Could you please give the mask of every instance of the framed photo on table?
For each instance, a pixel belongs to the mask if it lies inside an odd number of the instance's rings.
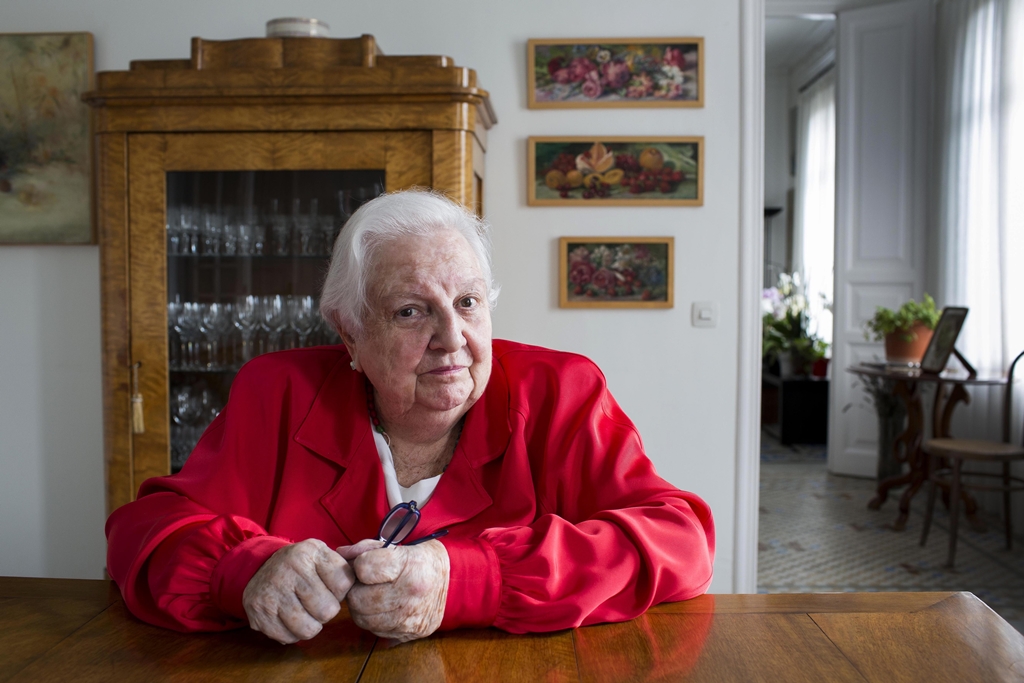
[[[559,306],[564,308],[673,308],[674,272],[673,263],[674,237],[562,237],[559,241]]]
[[[532,109],[548,108],[657,107],[704,107],[704,38],[683,38],[646,38],[534,39],[528,41],[528,107]]]
[[[928,345],[922,358],[920,367],[921,371],[931,373],[940,373],[945,369],[950,355],[954,353],[954,346],[968,313],[968,307],[945,307],[938,322]]]

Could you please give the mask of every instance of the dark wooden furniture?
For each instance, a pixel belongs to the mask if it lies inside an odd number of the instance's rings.
[[[168,272],[176,272],[167,248],[168,182],[174,174],[317,172],[381,174],[385,191],[419,186],[436,188],[481,213],[487,131],[496,121],[487,92],[477,87],[475,72],[443,56],[388,56],[381,53],[372,35],[351,39],[299,38],[260,38],[225,41],[193,39],[189,59],[132,62],[130,70],[98,73],[96,89],[84,97],[93,108],[96,155],[97,216],[101,248],[101,269],[106,488],[108,512],[132,500],[143,479],[170,473],[168,322]],[[143,401],[144,432],[133,433],[131,406],[131,366],[139,364],[139,393]],[[195,196],[211,196],[207,186]]]
[[[941,485],[950,487],[950,533],[949,550],[946,567],[952,568],[955,560],[959,515],[960,489],[975,489],[1001,492],[1003,496],[1005,534],[1007,551],[1012,548],[1012,532],[1011,493],[1024,491],[1024,479],[1011,475],[1011,462],[1024,459],[1024,445],[1015,445],[1011,443],[1013,381],[1016,364],[1024,357],[1024,351],[1014,359],[1009,368],[1003,405],[1002,426],[1002,442],[945,438],[930,439],[924,443],[922,449],[929,457],[929,489],[927,509],[922,531],[921,546],[926,544],[933,515],[937,488]],[[997,463],[1003,468],[1001,474],[982,472],[964,472],[964,462]],[[996,478],[1001,480],[999,485],[989,486],[972,483],[968,485],[963,483],[963,477],[976,478]],[[943,467],[943,461],[949,461],[948,467]]]
[[[829,393],[829,382],[826,378],[806,377],[783,378],[765,371],[762,375],[762,425],[784,445],[797,444],[827,444]]]
[[[133,682],[255,680],[347,681],[575,681],[621,683],[631,681],[928,681],[989,681],[1018,679],[1024,666],[1024,637],[970,593],[884,593],[703,596],[690,601],[662,605],[631,621],[535,635],[513,635],[492,629],[458,630],[400,646],[385,642],[357,628],[344,612],[311,641],[283,647],[248,628],[223,633],[181,634],[143,624],[128,614],[112,582],[0,578],[0,681]]]
[[[965,387],[975,385],[1006,385],[1006,378],[924,373],[914,370],[898,369],[880,364],[860,364],[847,368],[848,372],[864,377],[890,380],[893,384],[895,393],[905,405],[907,416],[907,427],[896,439],[893,446],[896,460],[910,465],[905,473],[879,481],[876,495],[868,504],[869,509],[878,510],[888,497],[889,490],[895,487],[908,486],[900,498],[897,518],[893,525],[895,531],[904,531],[908,519],[910,502],[928,478],[928,460],[922,448],[925,435],[924,409],[921,394],[922,385],[935,384],[932,408],[932,438],[950,437],[950,423],[954,411],[959,402],[968,403],[971,399]],[[977,503],[971,496],[963,494],[966,515],[971,524],[980,528],[980,522],[976,519]]]

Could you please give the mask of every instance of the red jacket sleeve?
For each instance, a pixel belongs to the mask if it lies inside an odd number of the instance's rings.
[[[546,376],[540,382],[522,378],[528,393],[513,405],[513,441],[520,438],[528,449],[540,508],[536,520],[527,526],[488,529],[475,540],[444,540],[453,566],[443,628],[490,624],[514,633],[545,631],[631,619],[657,603],[687,599],[704,593],[711,581],[714,552],[714,529],[710,508],[697,496],[677,489],[659,477],[645,454],[638,433],[612,397],[599,370],[585,358],[575,357],[568,365],[550,373],[543,366],[534,370]]]
[[[147,480],[140,489],[138,499],[116,510],[105,525],[108,541],[108,572],[118,585],[131,612],[149,623],[181,631],[223,630],[247,624],[241,599],[244,588],[258,569],[274,552],[293,541],[268,535],[265,529],[273,498],[273,478],[265,474],[274,471],[274,450],[260,442],[268,435],[261,417],[273,424],[287,418],[271,408],[261,415],[267,402],[246,400],[246,395],[257,396],[262,392],[249,384],[245,370],[237,376],[232,394],[245,404],[230,402],[205,433],[180,474]]]

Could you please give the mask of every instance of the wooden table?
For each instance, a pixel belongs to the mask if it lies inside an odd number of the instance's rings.
[[[936,385],[932,406],[932,438],[950,437],[950,424],[954,410],[959,403],[970,403],[970,396],[965,387],[972,385],[997,386],[1006,384],[1006,377],[972,377],[960,375],[925,373],[918,370],[889,367],[884,364],[863,363],[847,368],[847,372],[866,378],[872,378],[892,382],[894,394],[904,403],[907,415],[906,429],[897,437],[893,446],[897,460],[908,463],[909,467],[905,473],[880,480],[875,497],[868,504],[869,509],[878,510],[887,499],[889,490],[896,487],[907,486],[900,498],[897,518],[893,525],[894,530],[901,531],[905,529],[911,500],[928,479],[928,458],[921,449],[925,436],[924,410],[921,398],[921,386],[928,384]],[[984,525],[976,518],[977,502],[965,491],[962,495],[965,505],[965,513],[969,523],[977,530],[984,530]],[[947,395],[946,387],[952,387]]]
[[[491,629],[453,631],[404,645],[393,645],[359,629],[343,614],[312,641],[284,647],[249,629],[212,634],[181,634],[146,625],[130,616],[112,582],[98,581],[0,578],[0,681],[114,681],[118,683],[172,681],[524,681],[763,681],[996,681],[1024,679],[1024,637],[970,593],[891,593],[704,596],[687,602],[661,605],[633,621],[520,637]]]

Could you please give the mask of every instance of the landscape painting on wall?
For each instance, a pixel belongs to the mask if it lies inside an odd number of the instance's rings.
[[[703,204],[703,137],[530,137],[528,154],[528,205],[539,206],[587,205],[650,206],[699,206]]]
[[[594,237],[561,237],[559,243],[559,306],[565,308],[673,308],[673,261],[674,237],[632,237],[616,238]]]
[[[93,86],[93,41],[90,33],[63,33],[59,34],[0,34],[0,119],[0,244],[85,244],[94,242],[91,217],[90,144],[89,109],[80,96]]]
[[[702,107],[704,74],[703,38],[633,38],[629,39],[536,39],[528,41],[528,108],[621,107]]]

